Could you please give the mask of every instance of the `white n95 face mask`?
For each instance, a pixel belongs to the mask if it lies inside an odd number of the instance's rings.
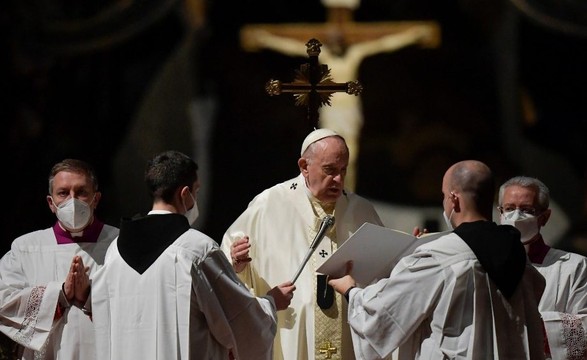
[[[454,230],[454,228],[451,222],[451,219],[454,213],[454,209],[452,209],[450,215],[451,216],[447,216],[445,211],[443,209],[443,217],[449,231],[450,229],[450,231]]]
[[[187,208],[184,202],[184,208],[186,208],[186,212],[184,215],[187,219],[191,227],[194,224],[197,219],[199,215],[198,205],[196,199],[196,197],[192,196],[192,197],[194,201],[194,205],[191,209],[187,210]]]
[[[521,235],[521,242],[525,245],[529,243],[531,239],[535,237],[539,232],[538,218],[536,216],[528,214],[522,212],[518,209],[513,211],[507,212],[501,215],[500,220],[501,225],[511,225],[515,227],[520,231]]]
[[[60,222],[69,230],[81,230],[87,225],[91,217],[92,213],[90,205],[79,199],[75,198],[70,198],[57,206],[56,215]]]
[[[443,217],[445,222],[448,229],[448,230],[453,231],[454,229],[454,228],[451,222],[452,217],[454,213],[454,207],[451,211],[450,215],[448,217],[444,209],[444,203],[446,199],[443,199]],[[455,195],[451,192],[450,195],[453,196]]]

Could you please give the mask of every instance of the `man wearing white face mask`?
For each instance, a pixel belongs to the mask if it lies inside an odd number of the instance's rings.
[[[104,265],[92,279],[91,300],[96,334],[97,355],[100,360],[119,359],[163,360],[172,359],[211,359],[228,360],[230,355],[237,359],[263,360],[271,358],[273,341],[276,330],[276,310],[284,310],[290,303],[295,287],[290,281],[270,289],[264,297],[254,297],[238,278],[227,258],[213,239],[190,227],[198,216],[197,193],[200,185],[197,174],[197,164],[185,154],[175,151],[166,151],[155,156],[148,164],[145,174],[145,180],[153,201],[152,209],[147,216],[123,220],[119,237],[109,246]]]
[[[58,220],[52,228],[32,232],[24,235],[13,241],[10,251],[5,254],[0,261],[0,331],[18,343],[18,359],[63,359],[92,360],[96,359],[94,347],[94,328],[86,310],[89,284],[88,279],[102,264],[108,246],[118,234],[118,229],[103,223],[93,214],[101,198],[96,176],[91,166],[82,160],[66,159],[54,165],[49,174],[49,193],[46,201]]]
[[[529,259],[546,280],[546,287],[539,306],[545,325],[548,341],[545,345],[545,353],[555,359],[587,359],[587,258],[581,255],[549,247],[544,241],[539,231],[548,221],[551,214],[549,207],[549,189],[539,179],[523,176],[517,176],[505,182],[499,189],[499,207],[501,224],[508,224],[516,227],[521,232],[521,240],[525,247]]]

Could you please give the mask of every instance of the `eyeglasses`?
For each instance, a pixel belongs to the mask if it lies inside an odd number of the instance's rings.
[[[529,215],[536,215],[539,211],[533,207],[518,207],[511,205],[507,205],[505,206],[498,206],[497,208],[501,214],[502,214],[518,210],[523,213]]]

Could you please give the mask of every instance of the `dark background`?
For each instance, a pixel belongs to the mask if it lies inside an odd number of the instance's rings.
[[[269,51],[248,54],[239,47],[238,30],[245,23],[324,22],[326,12],[318,0],[300,0],[295,2],[275,0],[237,1],[174,0],[112,1],[6,0],[0,6],[0,112],[2,123],[4,189],[0,249],[3,255],[14,238],[27,232],[51,226],[55,220],[46,204],[47,176],[51,166],[66,157],[78,157],[94,164],[100,178],[103,197],[97,214],[109,224],[118,225],[121,217],[148,211],[150,203],[141,178],[145,161],[158,151],[174,148],[198,157],[204,180],[199,228],[218,240],[255,194],[298,173],[296,163],[300,144],[310,129],[305,119],[305,109],[295,106],[291,96],[268,97],[263,88],[269,78],[293,80],[293,71],[305,61]],[[586,105],[587,15],[585,1],[403,0],[364,0],[355,14],[355,21],[436,20],[442,28],[442,45],[437,49],[406,48],[392,53],[375,55],[362,62],[358,80],[365,86],[362,96],[365,124],[362,132],[358,169],[357,192],[374,200],[416,207],[441,206],[441,174],[455,161],[474,157],[490,165],[500,181],[519,174],[537,176],[547,184],[570,225],[558,246],[585,254],[587,250],[587,115]],[[206,114],[198,127],[189,121],[190,105]],[[206,142],[210,153],[202,153],[201,142]],[[196,143],[190,134],[204,134]],[[202,122],[210,131],[202,132]]]
[[[305,119],[305,109],[295,106],[291,96],[268,97],[263,88],[268,78],[293,79],[293,72],[305,60],[267,51],[248,53],[239,48],[238,30],[245,23],[324,22],[326,13],[319,1],[210,1],[180,1],[146,0],[137,2],[4,0],[0,14],[2,55],[0,66],[5,180],[4,212],[0,245],[3,254],[17,235],[49,226],[55,221],[46,204],[47,176],[52,164],[66,157],[79,157],[94,164],[100,177],[103,199],[97,214],[109,223],[117,226],[121,217],[147,211],[150,203],[141,179],[145,161],[157,152],[172,147],[196,156],[187,111],[189,103],[211,103],[208,165],[204,190],[208,199],[198,227],[218,240],[255,194],[275,183],[296,176],[299,145],[310,129]],[[587,226],[587,128],[586,89],[586,10],[583,2],[536,1],[532,2],[431,0],[364,0],[354,15],[356,21],[436,20],[442,28],[442,44],[438,49],[406,48],[393,53],[374,55],[363,62],[359,71],[365,120],[359,156],[357,192],[372,199],[413,206],[441,206],[440,184],[443,172],[455,161],[473,157],[490,164],[500,181],[519,174],[537,176],[546,182],[571,224],[560,247],[585,251],[584,236]],[[519,10],[527,6],[533,18]]]

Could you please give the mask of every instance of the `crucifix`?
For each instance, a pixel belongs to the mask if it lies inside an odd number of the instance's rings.
[[[353,12],[359,5],[360,0],[321,0],[327,8],[327,21],[322,24],[295,23],[289,24],[255,24],[245,25],[240,31],[241,45],[246,51],[258,51],[262,49],[269,49],[292,56],[306,56],[306,39],[318,39],[323,43],[320,61],[328,65],[332,78],[341,82],[357,80],[359,67],[364,58],[377,54],[396,51],[414,44],[426,48],[437,48],[440,44],[440,28],[435,21],[409,21],[360,23],[353,21]],[[335,92],[326,105],[319,107],[319,127],[330,128],[344,137],[350,150],[349,164],[345,181],[345,187],[354,191],[356,179],[356,161],[358,154],[359,137],[363,122],[360,96],[349,96]]]
[[[278,80],[270,80],[266,85],[266,90],[269,95],[278,95],[282,93],[293,93],[296,100],[296,105],[303,105],[307,106],[310,129],[318,126],[319,114],[318,109],[322,106],[326,105],[331,106],[330,97],[335,92],[345,92],[352,95],[358,96],[362,90],[362,87],[358,81],[349,81],[345,83],[338,83],[334,82],[330,74],[330,70],[326,64],[319,64],[318,58],[322,44],[316,39],[310,39],[306,44],[309,62],[301,65],[299,70],[296,71],[296,77],[292,83],[283,83]]]

